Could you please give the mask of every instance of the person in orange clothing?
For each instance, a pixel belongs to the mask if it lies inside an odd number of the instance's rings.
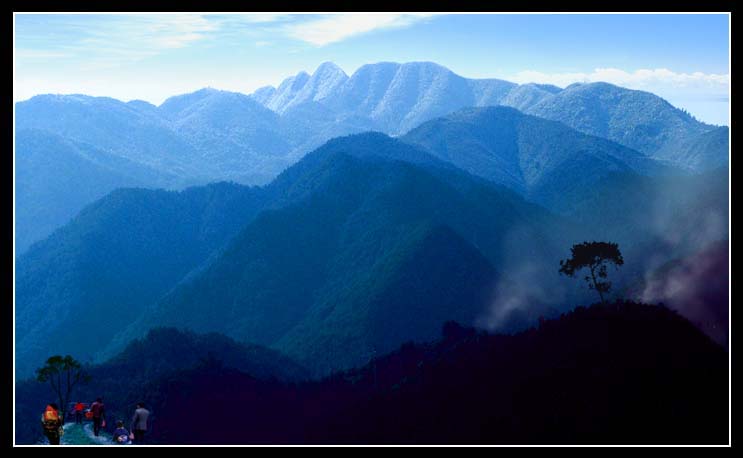
[[[83,413],[85,405],[79,401],[74,405],[75,420],[77,424],[82,424]]]
[[[48,439],[51,445],[60,445],[60,434],[62,427],[62,421],[59,415],[59,409],[55,403],[51,403],[47,405],[46,409],[42,415],[41,420],[44,431],[44,433]]]

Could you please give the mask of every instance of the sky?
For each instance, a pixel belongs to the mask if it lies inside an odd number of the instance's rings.
[[[566,86],[574,82],[605,81],[625,87],[653,92],[705,122],[729,126],[729,16],[725,14],[632,15],[618,14],[585,15],[543,14],[307,14],[16,14],[14,19],[14,99],[19,102],[38,94],[55,93],[63,94],[78,93],[126,100],[141,99],[158,105],[168,97],[208,87],[246,93],[267,85],[278,86],[283,79],[303,70],[311,74],[322,62],[332,61],[350,75],[363,64],[387,61],[398,62],[433,61],[467,78],[499,78],[519,83],[536,82]]]

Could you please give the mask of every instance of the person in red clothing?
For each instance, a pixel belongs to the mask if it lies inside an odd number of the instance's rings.
[[[101,426],[105,426],[105,408],[102,399],[100,397],[92,404],[90,409],[93,415],[93,428],[95,436],[99,436]]]
[[[79,401],[75,404],[74,408],[75,418],[77,424],[82,424],[83,413],[85,405]]]

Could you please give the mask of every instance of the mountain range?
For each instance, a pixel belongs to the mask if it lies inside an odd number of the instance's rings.
[[[177,191],[120,189],[89,206],[69,224],[19,258],[16,269],[17,371],[23,375],[39,364],[52,348],[101,361],[156,326],[174,326],[202,332],[215,332],[280,350],[320,375],[362,364],[377,352],[383,353],[408,340],[429,341],[448,318],[472,325],[493,314],[508,323],[508,314],[548,306],[560,308],[585,294],[566,293],[568,280],[559,278],[554,267],[570,244],[600,233],[620,241],[636,275],[642,275],[648,253],[664,260],[707,242],[727,238],[726,224],[715,224],[699,240],[698,230],[713,212],[724,216],[726,180],[716,176],[659,175],[651,178],[634,172],[630,164],[654,164],[634,151],[504,107],[464,111],[432,123],[454,124],[454,138],[478,137],[480,131],[496,131],[507,147],[496,143],[474,151],[502,163],[529,164],[535,151],[560,159],[560,150],[550,139],[582,143],[584,148],[552,163],[544,173],[563,178],[575,173],[574,161],[595,172],[589,181],[538,179],[532,182],[549,183],[555,208],[570,209],[562,216],[529,201],[513,189],[456,167],[460,155],[447,155],[448,129],[433,127],[426,142],[427,125],[399,140],[374,132],[337,138],[310,153],[263,188],[224,183]],[[675,197],[664,201],[678,236],[675,244],[664,246],[664,231],[645,229],[647,211],[654,211],[650,197],[664,191]],[[513,282],[526,294],[536,294],[539,303],[517,306],[499,297],[497,284]],[[537,147],[518,135],[523,125],[532,125],[531,137],[543,132],[547,140]],[[601,211],[611,205],[627,205],[630,211]],[[84,341],[68,329],[86,328]],[[433,146],[429,149],[412,142],[413,137]],[[521,278],[524,265],[529,265],[530,278]]]
[[[225,179],[244,184],[266,184],[293,163],[331,138],[373,130],[396,136],[406,134],[423,123],[468,107],[507,105],[531,115],[563,123],[583,133],[608,139],[663,163],[694,172],[726,165],[729,129],[703,124],[655,95],[602,83],[578,84],[563,89],[548,85],[520,85],[497,79],[467,79],[431,62],[385,63],[364,65],[349,77],[333,63],[323,63],[312,75],[302,72],[273,87],[262,88],[249,95],[209,89],[172,97],[157,107],[143,101],[123,102],[109,98],[78,95],[41,95],[15,104],[17,197],[24,205],[17,205],[16,251],[18,255],[71,219],[83,207],[120,186],[178,189]],[[74,162],[74,172],[61,174],[55,171],[69,169]]]
[[[601,83],[557,86],[468,79],[432,63],[365,64],[351,76],[327,62],[311,75],[303,72],[250,95],[207,89],[170,98],[159,106],[78,95],[36,97],[16,105],[15,377],[19,384],[21,436],[30,441],[39,425],[21,416],[41,408],[42,387],[29,379],[51,354],[71,354],[94,373],[95,383],[79,391],[87,397],[112,396],[111,412],[123,417],[142,398],[157,411],[159,429],[151,436],[168,443],[283,443],[586,442],[580,439],[649,442],[653,437],[721,440],[725,349],[728,344],[729,128],[703,124],[654,95]],[[592,240],[617,242],[625,264],[598,274],[612,284],[599,306],[575,307],[598,299],[583,279],[561,276],[558,268],[576,243]],[[239,422],[210,426],[215,418],[228,417],[236,406],[250,406]],[[200,406],[208,407],[207,419],[182,420]],[[623,297],[656,304],[625,303]]]
[[[566,242],[569,224],[506,188],[474,177],[432,156],[419,148],[381,134],[370,133],[336,139],[303,158],[263,189],[222,183],[180,192],[121,189],[90,206],[64,228],[17,260],[17,347],[19,373],[36,365],[51,346],[91,359],[109,355],[153,326],[172,325],[201,331],[220,331],[232,337],[278,348],[319,373],[364,362],[372,350],[386,351],[408,339],[429,339],[449,317],[471,324],[486,310],[498,267],[527,252],[536,259],[552,259]],[[410,301],[434,305],[423,321],[415,310],[402,307]],[[67,330],[75,326],[92,327],[84,341]],[[400,303],[399,320],[384,324],[393,303]],[[341,344],[342,334],[353,347]],[[34,319],[45,309],[45,320]],[[555,229],[552,234],[545,233],[544,226]],[[345,356],[329,356],[342,350]]]

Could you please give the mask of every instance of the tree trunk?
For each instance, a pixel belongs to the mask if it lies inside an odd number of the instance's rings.
[[[593,283],[594,288],[598,293],[600,297],[602,305],[606,305],[604,300],[603,295],[597,284],[595,276],[595,271],[594,273],[595,266],[592,265],[590,269],[591,271],[591,275]]]

